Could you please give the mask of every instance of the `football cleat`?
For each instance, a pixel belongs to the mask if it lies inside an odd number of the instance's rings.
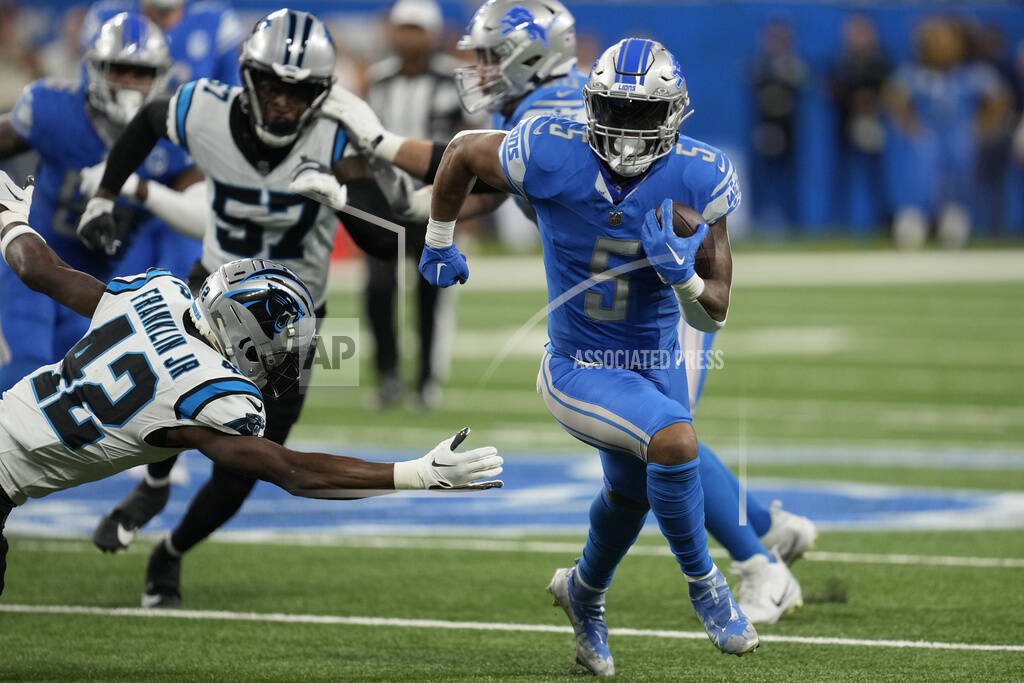
[[[764,554],[756,554],[743,562],[733,562],[730,572],[738,578],[737,602],[744,614],[754,623],[774,623],[785,613],[790,612],[803,604],[801,588],[787,566],[774,551],[777,562],[772,563]]]
[[[575,634],[576,662],[598,677],[614,675],[614,662],[608,646],[607,629],[604,619],[606,591],[593,591],[581,586],[576,574],[576,567],[557,569],[546,590],[554,596],[554,605],[562,607],[569,619]],[[591,594],[579,600],[573,598],[587,592]]]
[[[691,603],[711,642],[724,653],[740,656],[757,648],[759,644],[759,638],[753,625],[734,600],[725,578],[716,566],[707,577],[700,579],[687,578]]]
[[[762,545],[770,551],[777,551],[777,555],[789,566],[811,548],[819,533],[811,519],[782,510],[782,501],[775,500],[770,507],[771,524],[768,530],[760,539]]]
[[[181,606],[180,583],[181,557],[172,555],[167,547],[166,537],[156,545],[151,554],[147,565],[145,590],[141,599],[141,605],[145,608],[164,608]]]
[[[128,496],[103,517],[94,532],[93,542],[102,552],[113,552],[126,549],[130,545],[139,529],[147,523],[163,509],[168,501],[170,493],[170,486],[152,487],[143,480]]]

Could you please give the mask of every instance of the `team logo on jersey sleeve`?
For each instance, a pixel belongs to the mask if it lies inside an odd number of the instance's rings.
[[[534,15],[527,9],[521,6],[517,6],[510,9],[501,19],[501,35],[507,35],[512,32],[519,29],[524,29],[531,40],[541,40],[546,48],[548,45],[547,32],[545,28],[537,24]]]
[[[227,423],[226,426],[236,431],[242,435],[258,436],[262,434],[265,426],[265,420],[261,415],[252,413],[247,413],[245,417],[239,418]]]

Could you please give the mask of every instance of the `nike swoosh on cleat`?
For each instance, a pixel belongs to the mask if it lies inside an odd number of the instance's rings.
[[[787,586],[787,588],[778,599],[770,596],[770,600],[777,607],[781,607],[786,601],[790,595],[792,591],[790,586]]]
[[[119,543],[123,546],[128,547],[134,539],[136,532],[128,529],[118,522],[116,530],[116,535]]]
[[[678,265],[685,265],[687,259],[686,257],[680,258],[668,243],[666,241],[666,247],[672,255]]]

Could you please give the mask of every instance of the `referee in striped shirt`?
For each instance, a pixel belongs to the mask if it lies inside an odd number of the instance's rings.
[[[457,61],[437,50],[443,18],[435,0],[399,0],[391,10],[388,27],[394,54],[371,67],[367,100],[388,130],[407,137],[447,142],[464,124],[453,72]],[[380,407],[386,407],[400,400],[403,389],[399,375],[398,342],[395,324],[395,263],[367,256],[368,278],[366,286],[366,306],[375,342],[375,366],[378,374]],[[440,399],[439,377],[446,374],[450,344],[438,338],[440,333],[450,333],[454,324],[449,302],[450,293],[431,286],[422,278],[416,277],[418,306],[419,369],[417,392],[420,406],[429,410],[438,406]],[[407,229],[406,253],[417,263],[424,244],[425,227],[422,222],[411,223],[395,219]],[[403,182],[415,189],[422,184],[405,177]]]

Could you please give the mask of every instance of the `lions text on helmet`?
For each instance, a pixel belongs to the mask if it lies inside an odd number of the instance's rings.
[[[131,120],[144,103],[164,92],[167,73],[172,62],[164,35],[153,22],[139,14],[126,12],[114,16],[103,25],[84,57],[88,74],[88,90],[89,104],[106,116],[113,124],[124,125]]]
[[[281,8],[258,21],[242,48],[240,67],[245,95],[244,103],[256,134],[263,143],[273,147],[283,147],[294,142],[303,128],[309,124],[331,89],[336,59],[336,49],[325,24],[310,13]]]
[[[644,172],[657,160],[670,152],[678,139],[680,125],[688,115],[689,98],[680,65],[674,56],[657,41],[629,37],[604,52],[595,63],[583,93],[587,113],[589,145],[614,173],[626,177],[634,177]]]
[[[556,0],[490,0],[475,12],[457,49],[476,52],[477,64],[456,70],[456,83],[463,106],[470,113],[484,109],[496,113],[508,102],[525,94],[547,79],[568,74],[576,64],[576,42],[573,16]]]

